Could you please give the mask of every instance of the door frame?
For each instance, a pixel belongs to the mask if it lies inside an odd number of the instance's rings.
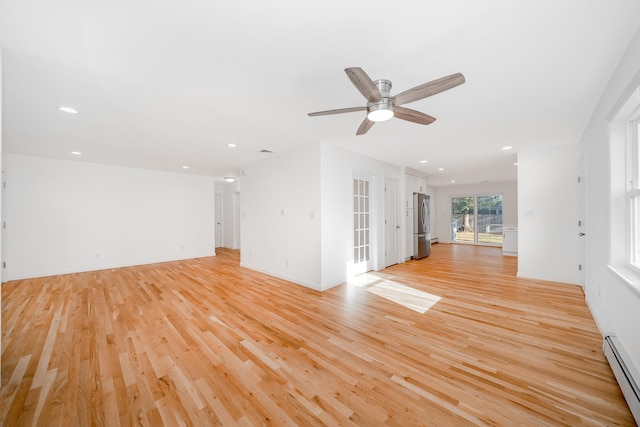
[[[479,234],[480,232],[478,223],[479,221],[479,216],[478,199],[483,197],[500,196],[504,203],[504,194],[500,192],[501,193],[482,193],[458,195],[450,195],[449,208],[449,222],[451,225],[453,218],[453,200],[463,198],[473,198],[474,202],[473,207],[474,212],[473,213],[473,242],[469,242],[453,240],[453,236],[450,236],[451,243],[466,244],[487,246],[496,247],[501,247],[503,243],[496,244],[485,242],[479,242]],[[502,225],[504,225],[504,205],[503,207],[502,214],[503,220]],[[450,233],[453,234],[453,228]]]
[[[223,193],[214,193],[214,249],[218,247],[224,247],[224,226]],[[220,227],[220,233],[218,233],[218,224]],[[219,214],[219,217],[216,215]]]
[[[385,177],[384,182],[384,190],[385,194],[384,201],[384,225],[385,229],[384,234],[384,266],[385,268],[400,262],[400,229],[399,220],[400,216],[399,209],[399,199],[398,201],[399,193],[399,181],[393,178]],[[388,232],[388,227],[395,227],[395,256],[389,255],[387,253],[388,241],[387,242]],[[395,187],[395,197],[391,206],[388,205],[389,199],[387,189],[389,187]],[[389,219],[387,214],[394,211],[395,224],[388,224],[387,222]]]

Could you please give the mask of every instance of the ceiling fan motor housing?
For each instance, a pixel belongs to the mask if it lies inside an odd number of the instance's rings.
[[[381,79],[373,82],[380,92],[382,99],[377,102],[367,102],[367,111],[369,119],[373,121],[383,121],[392,118],[394,110],[391,100],[390,91],[392,87],[392,83],[388,80]]]

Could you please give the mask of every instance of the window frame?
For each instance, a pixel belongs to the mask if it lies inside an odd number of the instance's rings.
[[[634,239],[632,235],[636,226],[640,228],[640,222],[633,224],[640,212],[640,206],[637,213],[632,210],[632,202],[638,193],[633,185],[640,185],[640,130],[634,128],[634,123],[640,122],[640,85],[638,81],[634,81],[624,93],[607,118],[609,125],[609,163],[610,191],[609,258],[608,269],[615,275],[635,294],[640,296],[640,266],[636,267],[632,261],[632,251],[640,248],[640,236]]]
[[[635,272],[640,274],[640,158],[640,104],[627,119],[625,136],[626,144],[626,186],[625,190],[626,218],[625,224],[627,238],[626,253],[625,261],[628,267],[632,268]]]
[[[480,194],[464,195],[450,195],[449,208],[449,220],[452,222],[454,218],[454,209],[453,207],[454,199],[473,199],[473,232],[474,236],[472,242],[460,240],[454,240],[453,235],[453,228],[451,231],[451,243],[488,246],[497,247],[502,247],[504,240],[504,233],[500,242],[501,243],[481,242],[479,237],[480,233],[479,225],[480,215],[485,215],[479,213],[479,199],[485,197],[492,197],[499,196],[502,206],[500,213],[495,215],[500,215],[502,220],[501,229],[504,225],[504,193],[478,193]]]

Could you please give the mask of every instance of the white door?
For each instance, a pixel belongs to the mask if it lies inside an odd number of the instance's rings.
[[[385,178],[385,200],[384,204],[385,218],[385,267],[392,265],[397,264],[399,255],[398,250],[399,231],[398,210],[398,203],[397,199],[398,195],[398,182],[389,178]]]
[[[215,247],[217,248],[223,246],[223,239],[222,216],[222,194],[215,194],[214,218],[215,224]]]
[[[586,252],[586,230],[585,226],[586,198],[585,193],[586,189],[585,180],[585,169],[584,158],[582,158],[579,163],[578,168],[578,210],[577,214],[578,252],[578,265],[577,267],[579,271],[578,279],[581,286],[585,287]]]
[[[240,216],[240,193],[236,192],[235,191],[233,200],[234,202],[234,242],[233,249],[240,249],[240,243],[241,239],[240,234],[240,223],[241,225]]]

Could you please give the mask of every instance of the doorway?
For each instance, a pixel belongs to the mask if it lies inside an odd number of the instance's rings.
[[[215,232],[215,248],[222,247],[223,245],[223,229],[222,225],[223,217],[223,201],[222,194],[216,193],[214,201],[214,210]]]
[[[584,157],[580,159],[578,166],[578,192],[577,196],[578,214],[577,228],[578,244],[578,267],[579,273],[578,280],[580,285],[584,288],[586,283],[586,239],[585,224],[586,202],[585,168]]]
[[[398,181],[389,178],[385,178],[384,220],[385,230],[385,268],[398,263],[398,245],[399,234],[398,201]]]

